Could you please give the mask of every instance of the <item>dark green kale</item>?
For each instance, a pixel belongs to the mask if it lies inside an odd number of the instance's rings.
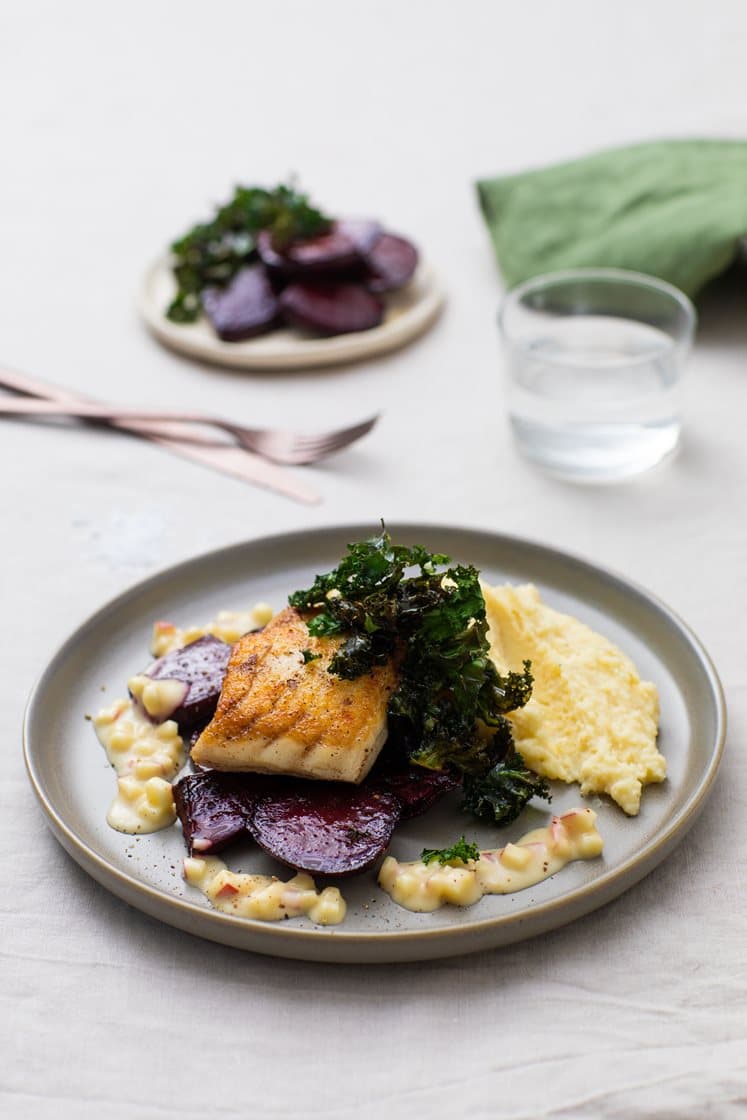
[[[320,659],[321,655],[313,652],[307,648],[301,651],[304,664],[307,664],[315,660]]]
[[[394,546],[386,529],[370,540],[352,544],[337,569],[316,578],[311,588],[293,593],[288,602],[297,609],[317,612],[309,623],[309,632],[316,636],[343,635],[343,641],[328,670],[346,679],[353,679],[394,658],[398,666],[399,684],[389,701],[389,713],[408,749],[409,761],[430,769],[454,768],[474,782],[490,779],[488,789],[495,797],[497,820],[508,821],[506,806],[497,798],[499,764],[513,753],[513,741],[505,714],[526,704],[532,689],[531,663],[525,661],[522,673],[499,674],[489,656],[487,614],[476,568],[459,564],[443,570],[450,558],[419,547]],[[545,797],[547,789],[538,779],[536,791],[524,782],[525,799],[513,775],[504,800],[513,806],[515,817],[535,792]],[[479,802],[484,817],[487,793]]]
[[[471,860],[476,860],[480,858],[480,852],[477,844],[468,842],[463,834],[460,839],[450,847],[438,850],[434,849],[423,849],[420,859],[427,864],[436,860],[442,864],[461,862],[466,863]]]
[[[331,224],[330,219],[312,205],[305,194],[300,193],[292,186],[281,185],[273,189],[237,187],[230,201],[218,209],[210,221],[196,225],[172,244],[173,270],[177,283],[177,294],[166,312],[167,318],[180,323],[195,322],[201,311],[201,292],[208,286],[225,286],[241,268],[256,257],[256,235],[263,230],[270,230],[274,247],[280,250],[294,239],[314,236],[327,230]]]
[[[536,796],[547,800],[551,799],[549,788],[545,780],[527,768],[521,755],[513,747],[509,754],[483,775],[466,774],[464,780],[464,808],[478,817],[500,825],[509,823],[517,817],[531,798]]]
[[[289,599],[290,606],[320,611],[309,623],[309,631],[313,636],[348,635],[330,665],[330,671],[346,679],[353,679],[388,661],[422,610],[443,598],[437,567],[448,562],[448,558],[439,554],[432,555],[419,546],[412,548],[393,545],[388,533],[384,530],[376,538],[348,546],[348,554],[332,572],[317,577],[311,588],[292,594]],[[405,570],[414,566],[420,567],[420,576],[405,579]]]

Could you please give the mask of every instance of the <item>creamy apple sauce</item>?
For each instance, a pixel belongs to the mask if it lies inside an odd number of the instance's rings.
[[[240,917],[271,921],[307,915],[317,925],[334,925],[342,922],[346,912],[346,904],[338,887],[326,887],[319,893],[313,880],[307,873],[298,873],[285,883],[273,876],[231,872],[223,861],[215,857],[191,858],[184,859],[184,876],[187,883],[200,889],[217,910]]]
[[[186,762],[184,745],[175,722],[164,717],[176,708],[185,695],[187,687],[183,682],[171,679],[154,680],[138,673],[127,682],[131,698],[117,700],[92,718],[96,733],[117,776],[117,794],[107,814],[107,821],[114,830],[130,834],[150,833],[171,826],[176,818],[171,785]],[[275,612],[268,604],[260,603],[246,611],[220,611],[213,620],[200,627],[181,628],[163,620],[154,625],[151,652],[157,657],[188,644],[209,633],[232,645],[244,634],[266,624]]]
[[[176,723],[172,719],[155,725],[132,699],[119,699],[92,719],[96,733],[117,776],[117,794],[107,814],[107,821],[116,831],[138,834],[154,832],[172,824],[176,816],[170,785],[186,762],[184,748]]]
[[[439,862],[401,862],[390,856],[385,859],[379,875],[379,885],[403,908],[417,912],[431,912],[445,905],[471,906],[487,894],[512,894],[547,879],[572,861],[595,858],[602,853],[603,841],[596,827],[596,814],[589,808],[572,810],[560,817],[553,817],[550,826],[533,830],[519,840],[500,849],[482,851],[478,860]]]
[[[206,635],[211,635],[231,645],[249,631],[266,625],[274,615],[274,610],[268,603],[260,602],[248,611],[219,611],[215,618],[202,626],[195,626],[180,628],[168,621],[159,621],[154,624],[151,638],[150,651],[157,658],[189,644]]]

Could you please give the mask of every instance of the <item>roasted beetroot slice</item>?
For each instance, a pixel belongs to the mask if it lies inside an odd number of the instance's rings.
[[[444,771],[429,770],[422,767],[410,766],[411,767],[386,769],[371,775],[367,781],[371,783],[371,787],[393,795],[399,800],[401,807],[401,820],[407,820],[423,814],[447,793],[461,786],[461,779],[455,774]]]
[[[259,798],[254,809],[250,828],[258,844],[270,855],[295,869],[326,876],[350,875],[372,866],[386,849],[400,814],[400,801],[390,794],[362,787],[323,782],[296,783],[285,792]]]
[[[333,226],[331,232],[312,238],[293,242],[280,252],[273,246],[271,235],[268,231],[262,231],[257,238],[257,248],[263,263],[271,270],[291,277],[322,276],[344,272],[355,266],[362,264],[362,255],[353,239]]]
[[[351,222],[347,229],[343,223],[335,223],[328,232],[315,237],[292,242],[281,251],[275,248],[270,231],[262,231],[257,237],[257,248],[262,261],[269,269],[294,276],[337,273],[361,264],[363,253],[376,242],[375,223]]]
[[[372,250],[382,233],[381,225],[372,219],[346,219],[334,223],[329,232],[316,237],[293,242],[281,251],[275,248],[270,231],[263,231],[258,235],[257,247],[261,260],[274,275],[299,278],[329,279],[331,283],[342,274],[361,272],[365,266],[364,258]]]
[[[365,282],[369,292],[382,293],[395,290],[405,285],[413,277],[418,261],[418,251],[412,243],[401,237],[385,233],[378,238],[370,251],[365,255],[369,273]]]
[[[283,254],[290,263],[305,272],[324,272],[332,270],[345,269],[356,263],[359,253],[355,241],[335,224],[329,232],[313,238],[291,242]]]
[[[279,314],[277,299],[263,264],[254,264],[240,270],[225,288],[212,287],[203,291],[202,300],[204,310],[218,336],[225,341],[239,341],[265,333],[276,324]]]
[[[358,254],[364,257],[370,253],[383,233],[382,225],[377,221],[372,219],[342,219],[335,223],[336,231],[346,237],[354,246]]]
[[[205,772],[187,775],[174,785],[173,792],[177,814],[181,822],[185,841],[190,854],[201,855],[216,853],[246,834],[248,817],[257,797],[249,790],[244,782],[237,782],[234,775],[212,771]]]
[[[149,666],[145,671],[145,675],[156,680],[177,680],[187,685],[186,695],[170,716],[177,722],[181,734],[188,737],[194,730],[206,726],[215,712],[232,647],[219,639],[209,634],[190,644],[167,654]]]
[[[340,284],[327,287],[317,287],[304,283],[292,283],[279,296],[280,307],[286,319],[294,325],[325,336],[356,332],[371,329],[379,325],[383,318],[383,303],[358,284]]]

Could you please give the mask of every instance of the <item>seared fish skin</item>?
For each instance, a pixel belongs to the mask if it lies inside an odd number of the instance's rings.
[[[387,703],[398,682],[393,665],[378,666],[370,673],[351,681],[330,674],[327,667],[342,641],[336,637],[312,638],[302,615],[290,606],[278,614],[262,631],[245,635],[233,648],[215,716],[192,748],[192,758],[198,764],[222,770],[285,774],[314,779],[359,783],[368,774],[387,737]],[[306,661],[303,656],[306,650],[319,657]]]

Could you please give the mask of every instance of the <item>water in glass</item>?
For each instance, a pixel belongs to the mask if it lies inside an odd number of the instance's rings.
[[[624,318],[594,314],[547,318],[536,338],[513,352],[509,396],[510,417],[516,439],[525,455],[552,473],[579,481],[613,481],[640,473],[673,454],[680,435],[680,381],[679,358],[670,335],[648,324]]]

